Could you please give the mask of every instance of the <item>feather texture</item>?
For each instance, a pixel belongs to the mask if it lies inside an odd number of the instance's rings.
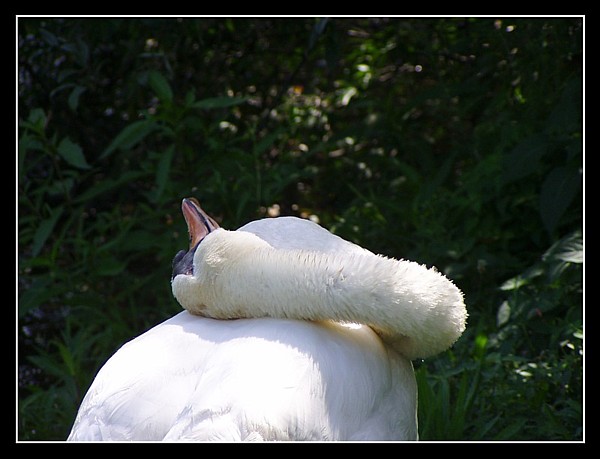
[[[430,356],[449,347],[463,332],[467,315],[460,290],[442,274],[412,262],[382,257],[334,235],[313,222],[290,217],[254,221],[233,232],[222,229],[193,200],[184,200],[184,213],[190,226],[191,250],[177,255],[172,282],[173,294],[185,310],[122,346],[100,370],[83,399],[68,440],[73,441],[180,441],[417,440],[417,390],[411,358]]]
[[[275,238],[275,247],[261,237],[260,224],[232,232],[221,228],[209,233],[195,251],[193,275],[177,276],[173,279],[172,288],[175,297],[183,307],[194,314],[221,319],[247,317],[273,317],[309,320],[330,320],[361,323],[370,326],[391,346],[410,359],[429,357],[450,347],[460,336],[465,328],[467,314],[461,291],[441,273],[413,262],[382,257],[348,242],[305,220],[293,219],[298,221],[286,222],[286,227],[297,224],[309,232],[324,234],[318,239],[323,247],[328,239],[330,249],[313,248],[308,244],[287,245]],[[303,232],[297,229],[287,233],[288,240]]]
[[[377,336],[367,327],[264,318],[223,321],[194,316],[184,311],[123,346],[99,372],[83,401],[69,437],[69,441],[134,440],[195,441],[324,440],[413,440],[417,438],[416,415],[416,385],[410,361],[384,348]]]

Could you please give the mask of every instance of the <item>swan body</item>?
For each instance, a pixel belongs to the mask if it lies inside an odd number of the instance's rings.
[[[80,406],[69,440],[202,440],[206,441],[275,440],[417,440],[417,389],[411,360],[437,354],[452,345],[464,330],[467,315],[460,290],[441,273],[412,262],[382,257],[334,235],[315,223],[292,217],[257,220],[231,232],[223,229],[203,211],[195,200],[186,199],[181,206],[190,232],[190,249],[175,256],[172,283],[172,293],[185,310],[122,346],[100,370]]]
[[[224,321],[195,316],[185,310],[123,346],[101,369],[84,399],[69,437],[69,441],[158,441],[227,441],[412,440],[417,440],[416,385],[411,362],[383,346],[377,335],[367,327],[270,318],[244,319]]]

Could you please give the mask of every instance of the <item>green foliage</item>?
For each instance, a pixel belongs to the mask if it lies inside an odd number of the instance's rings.
[[[182,197],[193,196],[225,227],[235,228],[253,219],[280,214],[317,218],[323,226],[374,251],[437,266],[463,289],[470,316],[468,330],[451,351],[417,365],[421,440],[577,440],[582,438],[582,214],[582,18],[235,18],[19,18],[18,280],[19,440],[61,440],[67,436],[79,403],[96,372],[120,345],[180,310],[170,291],[170,263],[175,253],[187,245],[187,232],[179,208]]]
[[[443,440],[582,440],[583,384],[583,321],[581,305],[583,282],[583,243],[579,230],[554,243],[535,264],[499,287],[507,296],[497,309],[495,332],[486,334],[479,326],[471,349],[458,347],[450,354],[452,363],[438,361],[418,368],[421,436],[425,438]]]

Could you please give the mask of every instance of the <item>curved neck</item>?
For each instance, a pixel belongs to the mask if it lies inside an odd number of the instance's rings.
[[[445,350],[459,337],[465,327],[466,313],[461,292],[454,284],[438,272],[412,262],[395,260],[370,253],[326,253],[310,251],[275,249],[261,239],[250,233],[228,231],[220,229],[208,235],[198,248],[195,258],[195,269],[198,287],[195,304],[181,304],[191,312],[216,318],[275,317],[309,320],[330,320],[352,322],[368,325],[397,350],[409,358],[423,358]]]

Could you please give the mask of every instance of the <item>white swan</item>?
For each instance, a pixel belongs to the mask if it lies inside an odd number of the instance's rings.
[[[417,440],[417,388],[410,359],[429,356],[447,349],[463,333],[467,315],[460,290],[440,273],[411,262],[383,258],[338,237],[310,221],[289,217],[259,220],[231,232],[223,229],[201,209],[194,199],[184,199],[182,208],[190,233],[190,250],[175,256],[172,291],[185,310],[123,346],[100,370],[81,405],[68,440],[211,440],[222,441],[259,440]]]

